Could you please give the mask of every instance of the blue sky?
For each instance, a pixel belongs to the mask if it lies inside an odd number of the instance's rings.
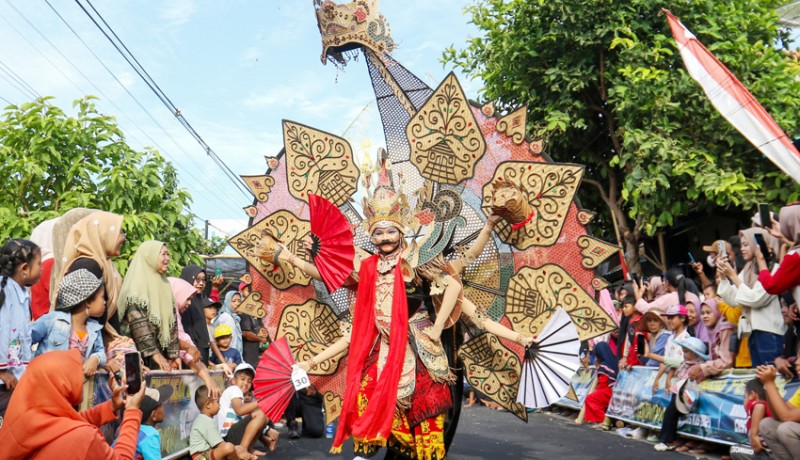
[[[219,156],[239,175],[260,174],[266,169],[264,155],[275,156],[282,146],[281,119],[292,119],[339,135],[352,124],[347,136],[356,152],[371,144],[370,153],[383,142],[380,123],[363,58],[349,64],[343,71],[320,62],[321,45],[311,0],[217,1],[176,0],[165,1],[91,0],[93,4],[171,100]],[[192,212],[213,223],[212,232],[236,233],[245,227],[247,219],[241,208],[251,202],[222,175],[200,147],[139,78],[73,0],[48,0],[111,71],[107,71],[43,0],[0,0],[0,68],[7,68],[39,94],[57,97],[54,103],[69,111],[72,101],[88,93],[100,97],[99,111],[116,117],[134,149],[153,145],[177,166],[182,184],[193,196]],[[381,10],[389,22],[398,47],[393,56],[434,88],[448,72],[439,61],[443,49],[453,43],[461,48],[476,31],[463,14],[464,1],[383,0]],[[0,97],[17,105],[31,99],[6,70],[0,70]],[[459,76],[468,96],[476,99],[480,84]]]

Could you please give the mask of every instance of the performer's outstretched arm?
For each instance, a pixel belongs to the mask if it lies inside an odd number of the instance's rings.
[[[348,336],[343,336],[327,348],[309,360],[298,363],[298,366],[305,370],[307,372],[315,368],[320,364],[339,355],[348,350],[350,337]]]
[[[473,245],[469,249],[464,252],[462,257],[455,260],[450,263],[456,274],[461,274],[465,268],[473,262],[483,251],[491,236],[493,230],[500,218],[499,216],[491,215],[487,220],[484,226],[481,230]]]
[[[478,327],[483,329],[504,339],[515,342],[526,347],[530,346],[534,341],[533,337],[517,332],[485,316],[485,313],[479,312],[478,307],[471,301],[467,298],[463,296],[462,305],[462,312],[468,316]]]
[[[281,263],[285,262],[295,266],[302,271],[308,276],[318,281],[322,281],[322,278],[318,270],[314,264],[301,259],[284,247],[279,253],[278,258]]]

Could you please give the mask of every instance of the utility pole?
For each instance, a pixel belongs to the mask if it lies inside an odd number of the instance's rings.
[[[209,221],[207,220],[204,221],[205,225],[204,236],[205,240],[208,240],[209,236]]]

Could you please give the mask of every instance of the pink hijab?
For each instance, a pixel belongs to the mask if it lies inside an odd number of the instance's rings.
[[[780,225],[781,233],[789,240],[793,242],[795,246],[791,249],[797,249],[800,245],[800,204],[792,204],[784,207],[780,210]]]
[[[652,276],[649,281],[650,290],[653,294],[654,299],[661,297],[667,293],[666,288],[660,276]]]
[[[723,317],[721,312],[719,309],[719,301],[715,298],[708,298],[702,303],[710,307],[716,318],[716,322],[714,328],[708,331],[709,339],[709,349],[714,353],[717,337],[720,332],[727,329],[734,329],[734,326]],[[726,344],[719,344],[722,346],[729,346]]]

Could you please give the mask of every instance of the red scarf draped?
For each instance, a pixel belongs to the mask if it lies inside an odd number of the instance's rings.
[[[332,450],[340,450],[345,439],[351,435],[360,442],[384,446],[389,436],[395,411],[397,394],[408,338],[408,311],[404,280],[401,269],[402,259],[399,259],[394,269],[394,285],[389,350],[386,363],[375,384],[375,391],[370,399],[362,416],[358,416],[357,400],[361,384],[363,365],[371,350],[378,332],[375,320],[375,294],[378,274],[377,267],[379,256],[375,255],[363,260],[359,273],[359,288],[357,294],[347,370],[347,381],[342,413]]]

